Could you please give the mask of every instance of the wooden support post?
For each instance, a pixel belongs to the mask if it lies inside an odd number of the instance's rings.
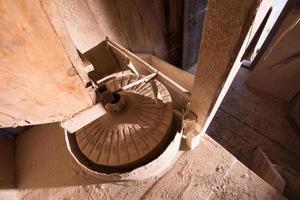
[[[242,43],[251,25],[258,3],[256,0],[248,1],[232,0],[234,1],[216,0],[211,0],[208,4],[208,10],[205,23],[205,27],[200,48],[200,55],[197,72],[192,92],[191,104],[185,122],[190,121],[189,112],[197,116],[194,122],[198,126],[192,125],[197,129],[192,132],[185,132],[187,144],[191,149],[195,148],[199,143],[201,136],[206,130],[217,110],[237,72],[240,66],[240,59],[247,46],[247,42]]]

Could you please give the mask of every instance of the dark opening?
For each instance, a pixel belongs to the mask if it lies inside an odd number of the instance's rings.
[[[112,104],[115,104],[119,102],[121,98],[121,96],[117,93],[112,93],[113,97],[113,101],[109,102]]]
[[[242,55],[241,61],[246,60],[252,61],[251,56],[257,52],[254,52],[255,48],[256,45],[261,36],[262,33],[269,18],[272,11],[272,8],[270,8],[266,14],[263,20],[259,26],[259,27],[250,43],[245,51],[243,57]],[[245,67],[247,66],[242,66]]]

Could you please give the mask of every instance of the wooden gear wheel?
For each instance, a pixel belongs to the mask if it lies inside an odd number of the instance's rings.
[[[166,145],[172,124],[172,118],[173,114],[171,97],[167,89],[156,79],[151,82],[142,82],[120,92],[119,93],[124,105],[120,111],[116,112],[108,112],[88,125],[75,132],[76,141],[79,149],[86,158],[94,164],[101,166],[121,169],[122,168],[134,168],[142,165],[150,161],[158,155]],[[105,83],[110,91],[117,90],[127,85],[135,82],[142,78],[142,76],[130,73],[130,74],[122,72],[114,74],[99,83]],[[156,89],[156,97],[154,91]]]

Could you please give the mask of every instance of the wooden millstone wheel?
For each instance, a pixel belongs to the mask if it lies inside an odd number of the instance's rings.
[[[152,83],[148,82],[142,82],[128,89],[118,92],[123,103],[122,109],[117,112],[108,112],[81,129],[74,133],[78,147],[82,153],[88,160],[97,165],[101,166],[117,168],[131,168],[139,166],[151,161],[161,150],[165,146],[168,139],[172,123],[172,118],[173,114],[171,97],[167,89],[158,80],[153,80]],[[135,74],[129,74],[118,73],[103,81],[111,92],[138,80],[143,77]]]

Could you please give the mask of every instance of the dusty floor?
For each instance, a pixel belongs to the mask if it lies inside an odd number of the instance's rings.
[[[287,184],[283,194],[290,199],[300,199],[300,134],[291,126],[286,117],[289,106],[286,102],[281,101],[257,91],[252,90],[243,85],[250,73],[246,68],[241,68],[214,119],[208,130],[208,134],[229,151],[247,166],[251,158],[252,153],[256,146],[259,146],[267,155],[280,172]]]
[[[73,199],[120,199],[124,200],[145,199],[283,199],[273,188],[257,176],[241,163],[233,156],[208,136],[204,137],[199,147],[194,150],[182,154],[179,160],[171,170],[161,177],[139,182],[135,181],[108,183],[100,180],[86,173],[71,157],[66,148],[64,139],[63,130],[56,124],[49,124],[35,127],[19,136],[17,140],[17,167],[18,186],[21,190],[18,194],[19,199],[62,199],[66,200]]]
[[[163,176],[140,182],[135,181],[114,183],[102,181],[87,173],[78,166],[67,151],[64,139],[63,130],[56,124],[43,125],[34,127],[19,136],[16,141],[16,152],[17,174],[19,192],[6,191],[2,184],[0,192],[0,199],[27,199],[62,199],[66,200],[73,199],[184,199],[279,199],[283,198],[270,186],[252,172],[233,156],[235,156],[247,166],[256,145],[261,147],[278,167],[288,184],[284,194],[292,199],[297,199],[299,191],[299,167],[300,141],[299,136],[286,120],[285,116],[288,106],[284,103],[248,90],[243,84],[248,75],[247,69],[241,69],[213,122],[208,131],[209,135],[230,151],[232,155],[216,142],[206,135],[198,147],[193,151],[183,153],[173,168]],[[6,170],[13,170],[10,164]]]

